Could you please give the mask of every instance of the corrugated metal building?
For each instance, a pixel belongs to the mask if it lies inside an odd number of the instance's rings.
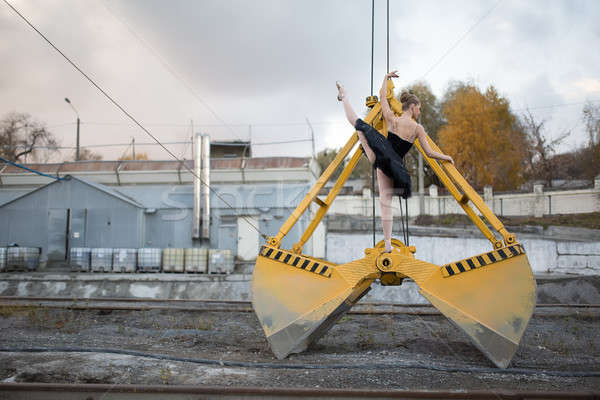
[[[319,176],[319,169],[314,159],[293,157],[268,157],[262,158],[210,159],[210,212],[209,239],[194,239],[194,204],[197,200],[194,194],[194,176],[177,161],[86,161],[56,164],[28,164],[29,168],[64,178],[57,180],[33,174],[13,166],[0,164],[0,240],[0,247],[16,242],[21,246],[42,247],[42,261],[48,261],[50,266],[64,262],[70,247],[135,247],[203,247],[233,249],[239,260],[253,260],[263,240],[253,225],[266,235],[274,235]],[[323,257],[325,252],[324,228],[322,224],[304,248],[305,253]],[[308,215],[304,215],[285,239],[283,245],[289,248],[296,242],[310,221]],[[193,168],[193,161],[186,161],[188,167]]]

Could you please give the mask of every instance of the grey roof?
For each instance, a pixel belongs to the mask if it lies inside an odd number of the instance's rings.
[[[80,182],[84,184],[92,187],[97,190],[101,191],[109,195],[117,198],[122,201],[126,202],[138,208],[144,208],[144,206],[133,199],[115,190],[101,184],[95,183],[82,178],[76,177],[70,175],[66,175],[60,180],[56,180],[45,185],[23,194],[6,202],[7,203],[0,204],[0,207],[7,205],[38,191],[42,190],[50,185],[54,185],[64,180],[74,180]]]
[[[79,181],[96,189],[102,191],[123,201],[131,204],[139,208],[144,208],[144,205],[139,203],[134,199],[130,197],[125,195],[118,191],[107,186],[84,179],[83,178],[67,175],[63,178],[68,179],[73,179]]]

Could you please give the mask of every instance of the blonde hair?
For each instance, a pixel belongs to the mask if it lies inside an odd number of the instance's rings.
[[[421,103],[419,99],[415,94],[405,91],[401,93],[400,99],[401,104],[402,102],[402,110],[404,111],[408,109],[409,109],[410,105],[413,104],[417,105]]]

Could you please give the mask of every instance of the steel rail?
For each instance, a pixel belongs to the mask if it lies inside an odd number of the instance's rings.
[[[158,303],[162,302],[167,303],[212,303],[251,305],[251,301],[239,300],[196,299],[168,299],[146,298],[122,298],[100,297],[87,298],[83,297],[52,297],[30,296],[0,296],[0,301],[5,300],[28,301],[51,301],[62,302],[66,301],[89,302],[137,302]],[[368,307],[373,306],[407,307],[411,308],[426,307],[434,308],[431,304],[415,303],[371,302],[362,302],[355,305]],[[572,303],[538,303],[535,308],[558,308],[562,307],[567,308],[600,308],[600,304]]]
[[[17,303],[5,302],[0,302],[0,307],[29,308],[34,308],[65,310],[88,311],[150,311],[154,310],[163,311],[204,312],[252,313],[253,309],[249,307],[187,307],[164,305],[135,305],[99,304],[95,305],[85,304],[50,304],[42,302],[21,302]],[[353,309],[349,310],[346,315],[402,315],[425,316],[439,316],[443,314],[432,306],[414,309],[410,306],[400,309],[374,309],[356,304]],[[571,316],[574,312],[564,307],[557,307],[559,310],[552,310],[547,308],[543,308],[534,312],[533,315],[539,317],[545,316],[548,317]]]
[[[529,399],[573,399],[600,400],[600,391],[525,391],[501,389],[497,390],[462,390],[458,391],[414,390],[356,389],[302,388],[231,387],[179,385],[133,385],[26,383],[0,383],[0,398],[5,399],[54,399],[69,400],[102,395],[103,400],[118,399],[186,399],[192,396],[208,396],[203,398],[287,399],[294,398],[329,399],[496,399],[524,400]]]

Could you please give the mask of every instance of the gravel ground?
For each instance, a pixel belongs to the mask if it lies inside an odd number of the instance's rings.
[[[5,306],[0,309],[0,347],[12,349],[35,346],[118,349],[188,358],[269,363],[272,367],[264,368],[199,364],[109,353],[61,352],[28,353],[20,352],[0,352],[0,382],[23,382],[138,384],[194,384],[231,386],[306,387],[432,390],[491,389],[540,390],[600,390],[600,377],[559,377],[543,371],[600,372],[600,310],[574,310],[567,315],[550,313],[533,317],[509,369],[505,371],[497,369],[471,343],[467,337],[442,316],[378,315],[346,315],[324,337],[305,352],[282,360],[275,359],[254,314],[245,312],[179,311],[158,310],[144,311],[75,311],[29,307]],[[271,368],[284,365],[335,365],[339,368],[316,369]],[[466,372],[443,371],[454,367],[472,369]],[[516,368],[529,369],[532,373],[513,373]],[[402,367],[409,362],[423,367]]]

